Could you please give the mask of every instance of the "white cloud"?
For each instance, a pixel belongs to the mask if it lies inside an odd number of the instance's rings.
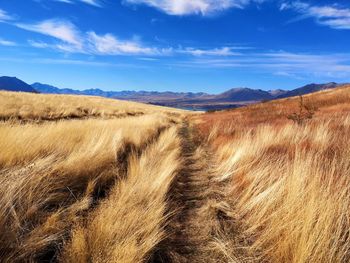
[[[195,56],[227,56],[240,55],[240,53],[234,52],[233,51],[234,48],[230,47],[221,47],[223,48],[205,49],[188,48],[182,49],[178,49],[177,51],[178,53],[189,54]]]
[[[350,8],[342,8],[338,6],[334,5],[322,6],[314,6],[303,2],[298,1],[290,3],[286,2],[282,3],[279,10],[287,10],[289,9],[294,10],[301,14],[306,18],[310,17],[315,19],[319,24],[328,26],[335,29],[350,29]]]
[[[295,75],[292,74],[284,71],[278,71],[273,74],[277,76],[288,77],[295,78]]]
[[[2,39],[1,37],[0,39],[0,45],[5,46],[16,46],[17,44],[15,42]]]
[[[75,3],[71,0],[56,0],[54,1],[59,2],[71,4]]]
[[[32,47],[41,48],[50,48],[53,47],[48,44],[43,42],[31,40],[28,41],[28,42]]]
[[[93,51],[99,54],[117,55],[120,54],[129,54],[133,55],[138,54],[146,54],[148,55],[155,54],[159,51],[154,48],[145,47],[138,43],[134,41],[122,41],[118,39],[112,34],[98,35],[94,32],[87,32],[87,40],[90,47]]]
[[[32,46],[38,48],[48,48],[69,53],[80,53],[102,55],[135,55],[139,54],[148,55],[154,55],[169,52],[165,49],[161,50],[150,47],[146,47],[137,41],[131,40],[121,40],[111,34],[99,35],[92,31],[85,33],[80,31],[75,25],[68,21],[57,19],[51,19],[32,24],[18,23],[14,25],[25,30],[35,32],[60,40],[52,43],[42,41],[30,40],[27,42]]]
[[[55,59],[43,58],[39,58],[41,59],[36,59],[33,61],[31,61],[31,62],[43,64],[53,64],[72,65],[91,66],[100,66],[104,67],[109,66],[118,66],[118,64],[115,64],[103,62],[94,61],[80,60],[62,59]]]
[[[46,20],[38,23],[32,24],[21,24],[19,23],[15,25],[18,27],[30,31],[35,32],[49,36],[53,37],[71,45],[78,49],[82,48],[82,41],[79,30],[70,22],[68,21],[56,19]]]
[[[67,59],[57,59],[41,57],[42,58],[33,58],[31,57],[30,59],[21,57],[21,58],[15,57],[17,58],[9,57],[0,57],[0,61],[1,61],[24,64],[22,63],[35,64],[45,64],[52,65],[50,64],[62,65],[73,66],[77,65],[78,66],[101,67],[128,68],[132,69],[136,68],[140,69],[144,69],[148,68],[147,66],[133,63],[123,63],[109,62],[105,62],[97,61],[92,58],[87,60]]]
[[[0,10],[0,22],[9,21],[9,20],[13,20],[13,17],[11,16],[5,11],[1,9]]]
[[[88,4],[92,5],[97,6],[99,7],[100,5],[99,1],[95,0],[80,0],[80,1],[85,3]]]
[[[247,49],[244,47],[226,47],[207,49],[202,49],[190,47],[182,48],[174,48],[170,47],[164,48],[152,47],[143,45],[139,40],[123,40],[110,33],[104,34],[98,34],[93,31],[83,33],[75,25],[68,21],[56,19],[51,19],[32,24],[14,24],[20,28],[52,37],[59,41],[52,42],[50,43],[46,41],[29,40],[28,43],[35,48],[41,48],[52,49],[68,53],[79,53],[97,55],[137,55],[168,56],[176,54],[183,54],[193,56],[230,56],[239,55],[240,53],[234,52],[234,49]]]
[[[61,41],[57,43],[50,43],[41,41],[29,40],[28,43],[32,46],[38,48],[48,48],[70,53],[81,53],[101,55],[136,55],[140,54],[145,55],[160,55],[169,51],[165,49],[158,49],[150,47],[146,47],[137,41],[131,40],[121,40],[111,34],[98,35],[94,32],[90,32],[84,33],[78,30],[75,25],[68,21],[54,19],[52,20],[47,20],[33,24],[16,24],[16,26],[25,30],[36,32],[45,35],[50,36]]]
[[[93,31],[85,32],[80,31],[74,24],[67,20],[59,19],[56,18],[32,23],[21,23],[15,22],[10,24],[21,29],[37,33],[54,38],[53,40],[37,40],[33,37],[28,42],[29,45],[36,48],[45,48],[67,53],[77,53],[95,55],[136,55],[159,56],[173,56],[177,54],[181,54],[191,56],[217,56],[224,57],[242,55],[234,50],[241,50],[252,49],[249,47],[240,47],[242,46],[232,47],[227,46],[208,49],[203,49],[195,47],[157,47],[147,46],[143,44],[136,38],[129,40],[121,39],[111,33],[99,34]],[[0,45],[16,45],[12,42],[1,40]]]
[[[78,48],[74,45],[61,42],[62,43],[47,43],[42,41],[28,40],[29,45],[30,45],[33,47],[38,48],[51,49],[67,53],[87,53],[87,50],[84,50],[83,47]]]
[[[253,2],[258,3],[264,2],[264,0],[124,0],[124,2],[131,4],[144,4],[158,9],[170,15],[186,15],[199,14],[203,16],[226,10],[232,8],[243,8],[247,5]]]
[[[81,2],[91,5],[99,7],[101,7],[100,1],[96,0],[56,0],[54,1],[61,2],[69,4],[73,4],[77,2]]]
[[[320,21],[321,24],[329,26],[336,29],[350,29],[350,18],[333,18],[335,19],[330,19],[322,21]]]
[[[200,58],[185,60],[172,64],[172,66],[202,68],[224,68],[228,69],[233,68],[248,69],[252,72],[267,73],[271,73],[275,75],[298,78],[307,78],[311,76],[341,78],[350,78],[350,54],[326,54],[322,55],[293,53],[279,51],[281,52],[255,53],[245,53],[244,56],[238,56],[219,58]]]

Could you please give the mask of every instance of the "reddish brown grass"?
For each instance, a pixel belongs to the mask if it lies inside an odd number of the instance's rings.
[[[350,262],[350,241],[349,237],[350,219],[348,210],[350,203],[350,86],[304,96],[307,104],[318,109],[314,117],[301,125],[287,119],[288,115],[298,110],[298,97],[254,105],[236,110],[203,115],[199,117],[199,127],[202,135],[213,147],[217,165],[217,180],[222,183],[222,199],[217,200],[217,206],[221,207],[222,227],[218,227],[214,233],[220,233],[214,239],[227,257],[227,262],[320,262]]]
[[[291,122],[287,117],[292,114],[299,111],[299,97],[293,97],[285,99],[256,104],[245,107],[227,111],[222,111],[214,113],[209,113],[198,116],[194,119],[199,123],[198,127],[205,138],[215,138],[215,143],[219,145],[238,137],[248,129],[254,128],[263,124],[270,124],[279,127]],[[303,96],[305,105],[312,108],[316,109],[314,118],[334,119],[342,116],[350,112],[350,86],[344,86],[333,90],[327,90]]]

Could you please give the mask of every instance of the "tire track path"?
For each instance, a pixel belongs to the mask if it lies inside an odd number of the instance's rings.
[[[161,243],[150,262],[220,262],[224,258],[220,253],[216,253],[212,245],[214,233],[218,226],[218,212],[216,208],[216,199],[218,201],[219,187],[214,180],[214,175],[209,153],[204,146],[197,142],[195,132],[189,123],[185,121],[179,131],[179,135],[182,139],[182,155],[183,165],[173,183],[169,192],[168,211],[172,216],[166,230],[168,234],[168,238]]]

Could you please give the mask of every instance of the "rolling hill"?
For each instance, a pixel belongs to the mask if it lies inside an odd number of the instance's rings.
[[[342,85],[334,82],[329,82],[331,83],[321,84],[311,84],[289,91],[277,96],[276,98],[284,98],[296,96],[303,95],[328,89],[332,89],[338,87]]]
[[[304,262],[350,262],[350,242],[348,232],[350,225],[348,207],[350,200],[349,160],[350,132],[350,85],[319,91],[303,96],[303,101],[296,97],[282,99],[251,105],[237,109],[212,113],[207,113],[195,116],[203,141],[209,141],[214,150],[217,164],[214,169],[222,176],[216,180],[224,187],[216,204],[209,203],[220,211],[221,223],[211,223],[219,237],[213,240],[227,258],[221,262],[284,262],[289,263]],[[306,117],[300,123],[288,117],[292,114],[299,114]],[[309,86],[299,92],[312,88],[313,92],[323,87]],[[312,108],[313,114],[309,116],[302,113]]]
[[[14,91],[19,92],[32,92],[36,93],[37,91],[31,86],[19,79],[15,77],[11,77],[3,76],[4,77],[0,77],[0,90]]]

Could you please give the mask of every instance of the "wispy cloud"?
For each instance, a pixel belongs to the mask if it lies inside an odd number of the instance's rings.
[[[96,0],[80,0],[80,1],[85,3],[88,4],[96,6],[99,6],[97,7],[101,6],[100,2]]]
[[[125,3],[134,4],[142,4],[150,6],[158,9],[170,15],[202,15],[204,16],[219,12],[224,11],[231,8],[243,8],[249,4],[253,2],[258,3],[264,2],[264,0],[124,0]]]
[[[0,45],[5,46],[17,46],[17,43],[16,43],[12,41],[7,40],[0,38]]]
[[[297,1],[292,2],[285,2],[280,5],[280,10],[293,10],[303,15],[302,17],[297,20],[308,18],[314,18],[319,24],[328,26],[335,29],[350,29],[350,8],[343,8],[339,6],[335,5],[316,6],[308,3]]]
[[[337,78],[350,77],[350,54],[330,54],[318,55],[293,53],[280,51],[278,52],[271,52],[253,53],[249,52],[241,56],[237,56],[226,58],[198,58],[186,60],[179,62],[173,63],[172,66],[199,68],[210,68],[229,69],[233,68],[238,69],[249,69],[251,72],[270,73],[281,76],[297,78],[315,76],[324,76]]]
[[[192,47],[162,47],[155,47],[144,45],[138,39],[124,40],[119,38],[111,33],[99,34],[93,31],[85,32],[81,32],[75,25],[68,21],[57,19],[51,19],[32,24],[18,23],[14,23],[17,27],[44,35],[52,37],[57,40],[51,43],[46,41],[29,40],[28,43],[32,46],[38,48],[45,48],[52,49],[69,53],[80,53],[96,55],[136,55],[159,56],[185,55],[194,56],[217,56],[224,57],[239,55],[235,50],[247,49],[244,47],[223,47],[203,49]]]
[[[232,51],[235,49],[232,47],[226,47],[210,49],[199,49],[193,48],[189,47],[191,48],[180,49],[176,50],[176,52],[185,54],[189,54],[195,56],[229,56],[240,55],[241,53],[236,52]]]
[[[69,4],[73,4],[77,2],[82,2],[86,4],[92,5],[97,7],[101,7],[101,4],[99,0],[56,0],[54,1],[61,2]]]
[[[71,65],[88,66],[107,67],[111,67],[119,65],[117,64],[116,64],[105,62],[92,61],[84,60],[64,59],[59,59],[43,58],[39,58],[41,59],[36,59],[33,61],[34,63],[45,64],[50,64],[67,65]]]
[[[278,76],[291,78],[302,79],[294,74],[288,72],[282,71],[276,71],[278,72],[274,72],[273,75]]]
[[[0,22],[9,21],[14,19],[14,17],[10,15],[5,11],[1,9],[0,10]]]
[[[112,55],[129,54],[133,55],[140,54],[144,54],[149,55],[156,54],[160,51],[155,48],[147,47],[142,46],[141,44],[134,41],[122,41],[118,39],[113,35],[111,34],[99,35],[94,32],[88,32],[87,35],[87,39],[86,39],[90,49],[94,52],[98,54],[107,55]]]
[[[50,20],[46,20],[38,23],[30,24],[19,23],[15,24],[18,27],[30,31],[34,32],[53,37],[57,39],[62,41],[65,45],[69,45],[73,48],[77,50],[82,50],[82,38],[79,31],[71,22],[63,20],[55,19]]]
[[[48,58],[33,58],[29,59],[23,58],[4,57],[0,57],[0,61],[15,63],[19,63],[23,64],[24,63],[33,64],[56,65],[78,66],[95,67],[101,67],[106,68],[104,67],[119,68],[131,68],[145,69],[149,68],[147,66],[133,63],[122,63],[108,62],[104,62],[92,60],[67,59],[63,59],[57,58],[58,59]]]
[[[38,48],[48,48],[70,53],[80,53],[100,55],[160,55],[169,52],[165,49],[159,49],[145,46],[135,40],[121,40],[112,34],[108,34],[100,35],[92,31],[84,33],[79,30],[75,25],[68,21],[57,19],[51,19],[32,24],[17,23],[16,26],[22,29],[38,33],[55,38],[58,41],[51,43],[42,41],[30,40],[27,42],[32,46]]]

